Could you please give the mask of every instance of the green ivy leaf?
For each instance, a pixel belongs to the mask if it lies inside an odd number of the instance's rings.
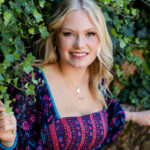
[[[28,31],[30,34],[34,34],[35,33],[34,28],[30,28],[29,30],[28,28]]]
[[[13,54],[8,54],[6,57],[7,61],[11,63],[14,62],[15,58]]]
[[[15,42],[16,53],[20,55],[24,54],[24,44],[20,37],[21,36],[17,36],[14,42]]]
[[[118,69],[119,67],[119,65],[117,64],[115,64],[115,68]]]
[[[36,85],[31,84],[30,86],[29,84],[27,91],[26,89],[26,94],[29,95],[35,95],[35,90],[34,92],[35,86]]]
[[[49,36],[49,34],[46,27],[45,28],[44,24],[40,24],[42,25],[39,25],[39,30],[42,36],[42,38],[44,38],[48,36]]]
[[[136,57],[135,65],[140,66],[144,63],[143,62],[141,58],[140,57]]]
[[[24,64],[23,68],[26,73],[29,74],[32,70],[33,72],[33,67],[28,64],[29,63],[24,63]]]
[[[118,77],[122,77],[120,76],[123,75],[123,71],[120,70],[120,68],[117,68],[116,72]]]
[[[28,74],[32,71],[33,71],[33,67],[31,65],[33,61],[34,59],[35,61],[35,57],[31,54],[33,53],[29,53],[28,52],[27,57],[23,63],[23,65],[22,66],[24,71]]]
[[[103,13],[105,18],[107,22],[111,22],[113,20],[109,17],[108,13],[105,12]]]
[[[117,92],[119,89],[118,85],[114,85],[116,86],[113,86],[113,92],[116,93],[117,93]]]
[[[124,49],[126,46],[126,42],[123,41],[125,40],[120,40],[120,47]]]
[[[6,113],[9,115],[12,115],[13,114],[12,109],[10,106],[11,101],[9,100],[5,100],[4,104],[5,106]]]
[[[138,36],[135,40],[136,45],[137,44],[141,44],[140,43]]]
[[[31,62],[32,64],[32,61],[36,60],[35,59],[35,57],[31,54],[33,53],[28,53],[27,56],[27,60]]]
[[[4,0],[0,0],[0,4],[4,3]]]
[[[3,63],[3,66],[5,70],[9,67],[11,66],[11,64],[6,58]]]
[[[7,12],[4,12],[4,24],[7,26],[10,21],[11,17],[12,17],[12,13],[9,12],[9,11],[5,11]]]
[[[2,85],[0,87],[1,94],[2,92],[3,94],[6,93],[7,89],[7,87]]]
[[[144,62],[144,69],[146,74],[150,76],[150,69],[147,63],[146,62],[145,60]]]
[[[39,82],[35,79],[34,75],[34,72],[32,72],[32,81],[36,86],[38,83]]]
[[[17,78],[13,79],[13,80],[15,87],[17,87],[18,79],[19,78]]]
[[[115,29],[116,28],[112,28],[111,31],[112,35],[116,37],[118,36],[118,34]]]
[[[20,57],[20,55],[14,52],[15,61],[16,59],[17,61]]]
[[[124,1],[122,0],[116,0],[117,5],[121,7],[125,6],[124,5]]]
[[[1,73],[0,74],[0,81],[4,81],[4,79]]]
[[[5,70],[3,66],[3,63],[1,63],[0,66],[0,73],[5,73]]]
[[[130,14],[130,10],[126,8],[125,11],[127,14]]]
[[[136,61],[136,56],[132,55],[134,56],[131,56],[127,57],[127,60],[130,62]]]
[[[38,23],[42,21],[43,21],[43,19],[41,15],[37,10],[36,7],[33,11],[33,15],[36,19],[36,20]]]
[[[46,1],[44,0],[39,0],[40,7],[43,8]]]
[[[136,9],[132,8],[131,11],[132,15],[136,16],[137,12],[136,13]]]
[[[11,8],[15,10],[17,13],[21,14],[22,10],[20,9],[19,5],[18,5],[15,3],[11,1],[9,3]]]

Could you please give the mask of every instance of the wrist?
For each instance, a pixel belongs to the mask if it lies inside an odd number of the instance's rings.
[[[16,133],[15,140],[13,141],[8,145],[5,144],[8,142],[1,141],[0,144],[0,149],[7,150],[11,150],[15,149],[16,146],[18,141],[18,136],[16,131]],[[13,145],[10,144],[14,143],[13,144]]]
[[[16,132],[14,135],[14,139],[10,141],[1,141],[1,144],[5,146],[5,147],[9,147],[13,146],[14,143],[16,138]]]
[[[129,122],[132,123],[132,122],[136,122],[136,113],[134,112],[130,112],[130,118]]]
[[[130,112],[130,117],[129,122],[132,123],[133,121],[133,112]]]

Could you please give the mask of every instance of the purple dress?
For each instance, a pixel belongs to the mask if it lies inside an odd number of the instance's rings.
[[[36,102],[33,101],[33,95],[26,96],[25,92],[21,91],[10,85],[8,92],[11,94],[10,99],[16,98],[16,101],[12,103],[13,110],[15,114],[17,121],[17,127],[18,141],[16,145],[16,150],[35,150],[33,149],[40,150],[89,150],[102,149],[103,146],[108,144],[115,140],[120,133],[124,126],[125,122],[125,113],[117,102],[106,97],[105,99],[108,105],[108,109],[104,109],[100,111],[82,116],[72,117],[68,117],[60,118],[53,98],[45,77],[43,72],[40,72],[37,68],[34,72],[35,77],[38,82],[38,85],[35,90],[36,96]],[[25,75],[22,80],[24,84],[30,81],[31,75]]]

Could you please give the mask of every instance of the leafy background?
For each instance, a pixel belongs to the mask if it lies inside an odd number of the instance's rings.
[[[114,46],[114,57],[115,61],[114,66],[112,72],[114,76],[114,80],[110,87],[112,92],[115,99],[122,103],[131,104],[135,105],[139,109],[146,109],[150,108],[150,50],[149,52],[150,46],[150,0],[95,0],[98,5],[102,8]],[[11,110],[8,99],[7,88],[8,84],[14,84],[17,88],[17,83],[19,79],[23,74],[23,72],[29,73],[33,70],[32,63],[37,57],[33,50],[33,44],[37,39],[42,38],[46,38],[49,34],[46,27],[46,22],[51,15],[57,5],[59,4],[60,0],[0,0],[0,99],[4,99],[6,107],[8,112],[12,111]],[[23,85],[20,89],[25,90],[27,94],[34,94],[34,89],[37,83],[33,75],[32,80],[32,84]]]

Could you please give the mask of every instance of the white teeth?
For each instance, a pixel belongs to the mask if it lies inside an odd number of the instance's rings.
[[[77,56],[85,56],[87,54],[85,53],[72,53],[72,55]]]

